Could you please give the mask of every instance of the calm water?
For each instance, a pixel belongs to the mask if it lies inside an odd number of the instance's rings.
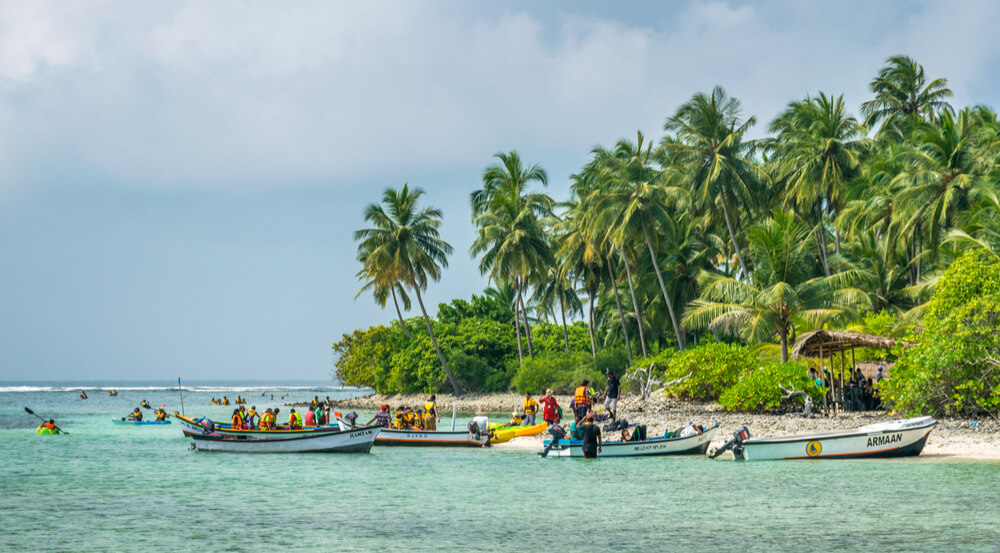
[[[143,399],[171,410],[180,406],[176,392],[168,383],[116,384],[121,395],[112,399],[88,386],[91,400],[79,400],[77,391],[40,390],[37,384],[0,383],[0,551],[136,551],[164,553],[186,551],[552,551],[1000,551],[1000,463],[936,459],[735,463],[695,457],[597,460],[541,459],[524,451],[492,450],[378,448],[371,455],[287,455],[259,456],[194,452],[176,424],[164,427],[113,426],[110,418],[124,416]],[[186,383],[186,413],[224,418],[232,410],[208,405],[209,398],[253,391],[259,409],[283,403],[258,398],[261,391],[292,395],[287,401],[303,401],[314,396],[346,397],[358,392],[314,383],[236,386],[224,383]],[[71,436],[35,436],[36,420],[23,412],[24,405],[55,419]]]

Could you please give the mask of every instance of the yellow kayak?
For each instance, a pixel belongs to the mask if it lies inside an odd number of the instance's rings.
[[[543,422],[530,426],[524,426],[514,427],[515,437],[530,436],[535,436],[544,432],[547,428],[547,423],[543,421]]]
[[[497,429],[492,431],[493,436],[490,439],[490,443],[493,444],[503,443],[509,441],[515,437],[515,430],[507,429]]]

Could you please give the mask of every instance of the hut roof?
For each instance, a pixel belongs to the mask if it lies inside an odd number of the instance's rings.
[[[792,352],[794,358],[808,357],[820,357],[820,351],[824,356],[858,347],[865,347],[879,349],[891,349],[896,343],[895,339],[849,331],[839,331],[822,329],[803,334],[794,346]]]

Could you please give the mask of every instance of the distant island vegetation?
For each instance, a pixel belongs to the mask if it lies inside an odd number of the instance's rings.
[[[995,110],[985,106],[952,107],[947,79],[926,77],[923,67],[907,56],[893,56],[870,83],[872,97],[860,105],[860,118],[850,114],[842,96],[823,93],[790,102],[759,140],[746,136],[757,120],[721,88],[695,94],[664,121],[664,136],[657,141],[643,135],[592,148],[588,162],[572,177],[571,197],[559,202],[543,192],[549,178],[541,165],[525,163],[516,151],[497,154],[470,198],[475,235],[470,252],[492,285],[483,294],[439,305],[436,320],[428,315],[422,292],[440,277],[454,248],[440,238],[441,211],[423,204],[424,191],[406,185],[389,189],[363,212],[367,227],[357,231],[360,292],[395,310],[399,323],[356,330],[334,343],[336,377],[345,384],[372,387],[381,393],[529,391],[565,390],[587,377],[600,388],[606,367],[618,373],[649,365],[664,380],[692,375],[667,393],[722,403],[729,410],[768,410],[781,404],[780,383],[821,398],[824,390],[806,376],[806,361],[788,357],[797,336],[818,328],[855,330],[900,339],[892,352],[860,350],[860,358],[893,362],[892,377],[878,384],[883,399],[899,411],[961,416],[1000,413],[1000,128]],[[415,300],[421,316],[405,319]]]

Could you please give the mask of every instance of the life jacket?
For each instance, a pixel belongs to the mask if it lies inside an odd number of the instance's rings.
[[[403,428],[406,420],[403,412],[397,411],[394,417],[394,427],[398,429]]]
[[[158,411],[156,414],[156,421],[161,421],[165,420],[167,414],[163,411]]]
[[[538,406],[538,402],[533,398],[528,398],[524,400],[524,412],[527,414],[535,414],[537,410]]]
[[[303,421],[302,417],[300,413],[296,412],[291,414],[290,413],[289,424],[290,429],[295,428],[300,430],[303,426]]]
[[[425,413],[430,414],[435,414],[436,412],[436,403],[432,401],[429,401],[425,402]]]
[[[51,431],[55,429],[55,425],[52,423],[48,422],[44,424],[44,426],[45,428]]]
[[[590,404],[587,393],[587,387],[581,385],[576,388],[574,394],[574,402],[576,406],[588,405]]]
[[[238,414],[234,414],[232,418],[232,423],[231,425],[233,430],[237,430],[242,429],[243,425],[242,417]]]

